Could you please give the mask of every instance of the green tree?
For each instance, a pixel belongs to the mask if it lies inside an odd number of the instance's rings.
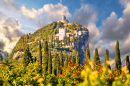
[[[75,60],[73,55],[71,61],[73,65],[75,64]]]
[[[3,61],[3,57],[1,53],[0,56],[0,61]]]
[[[38,61],[37,60],[36,56],[34,59],[34,62]]]
[[[115,68],[117,71],[121,71],[121,65],[120,52],[119,45],[119,41],[116,42],[115,51]]]
[[[96,70],[98,70],[100,67],[100,60],[98,52],[98,51],[97,47],[95,50],[94,59],[94,65]]]
[[[89,64],[90,56],[90,51],[88,47],[86,50],[86,53],[85,64]]]
[[[58,56],[57,53],[55,53],[53,63],[53,70],[52,72],[55,76],[57,72],[57,60]]]
[[[51,51],[49,51],[49,55],[48,62],[48,73],[51,74],[52,72],[52,62]]]
[[[78,66],[80,65],[80,61],[79,52],[77,52],[76,58],[76,62]]]
[[[111,69],[109,63],[108,64],[109,58],[109,50],[107,48],[105,51],[105,60],[104,67],[109,67],[107,68]]]
[[[41,46],[41,41],[39,41],[39,62],[41,66],[42,64],[42,57]]]
[[[29,46],[26,46],[28,47],[24,50],[23,59],[23,65],[24,67],[29,66],[27,65],[31,62],[33,62],[32,56],[29,50]]]
[[[44,46],[44,51],[43,64],[43,71],[44,69],[43,73],[45,74],[48,70],[48,54],[49,56],[48,51],[48,43],[45,39]]]
[[[60,72],[60,61],[58,55],[57,56],[56,62],[57,72],[57,76]]]
[[[60,53],[60,64],[63,68],[63,54],[61,50]]]
[[[130,67],[129,56],[127,54],[126,59],[126,64],[127,68],[129,71],[130,74]]]
[[[68,65],[68,60],[67,55],[65,58],[64,67],[67,67]]]

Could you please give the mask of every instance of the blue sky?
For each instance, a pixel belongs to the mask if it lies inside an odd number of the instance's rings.
[[[130,28],[130,23],[129,25],[130,19],[130,0],[0,0],[0,7],[1,5],[0,12],[0,49],[5,50],[3,51],[11,52],[11,51],[17,42],[20,37],[25,34],[34,32],[38,29],[52,22],[60,20],[62,18],[62,14],[66,16],[70,22],[73,22],[78,23],[84,26],[89,29],[90,35],[90,43],[89,43],[91,54],[93,54],[95,48],[98,48],[101,59],[102,60],[104,60],[104,53],[105,49],[109,49],[110,53],[110,58],[113,59],[114,57],[114,49],[116,41],[119,40],[120,43],[121,55],[125,55],[130,53],[130,44]]]
[[[23,5],[27,6],[25,7],[29,9],[35,8],[34,9],[38,10],[38,9],[43,7],[43,5],[48,4],[52,4],[57,5],[55,4],[61,3],[63,5],[68,7],[68,9],[72,16],[67,20],[71,21],[76,10],[77,9],[78,9],[82,6],[80,5],[86,4],[90,4],[95,7],[96,10],[98,15],[98,19],[96,23],[97,27],[100,27],[102,23],[102,21],[106,19],[111,13],[112,12],[114,11],[117,15],[118,13],[118,17],[121,17],[122,16],[122,12],[124,8],[119,2],[119,0],[67,0],[69,1],[63,0],[39,0],[35,1],[29,0],[15,0],[14,3],[16,4],[20,4],[21,6]]]

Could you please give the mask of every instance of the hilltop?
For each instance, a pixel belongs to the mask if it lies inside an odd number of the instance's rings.
[[[23,52],[28,45],[29,45],[30,51],[32,53],[33,57],[37,57],[38,41],[41,41],[43,44],[43,42],[45,39],[48,40],[49,44],[49,48],[51,49],[53,55],[53,52],[57,51],[61,51],[61,49],[65,53],[69,55],[75,55],[73,54],[80,51],[80,55],[84,56],[84,53],[86,49],[88,46],[88,42],[89,34],[88,29],[79,24],[66,22],[62,21],[57,21],[59,22],[54,22],[45,26],[45,27],[39,29],[35,32],[32,34],[30,34],[30,33],[21,37],[12,51],[11,55],[9,56],[14,59],[14,58],[18,58],[19,56],[21,57],[23,53]],[[66,36],[63,40],[59,40],[58,35],[59,37],[59,29],[66,29]]]

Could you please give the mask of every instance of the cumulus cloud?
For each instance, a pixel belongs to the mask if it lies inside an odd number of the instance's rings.
[[[73,16],[72,22],[78,23],[86,27],[87,29],[88,27],[90,39],[89,40],[90,44],[89,42],[89,46],[91,54],[91,58],[93,59],[93,57],[94,51],[97,46],[98,40],[100,36],[100,33],[97,27],[96,26],[95,22],[97,21],[97,13],[95,9],[92,5],[88,4],[83,4],[79,10],[78,8],[74,14],[74,18]]]
[[[89,22],[90,23],[94,24],[95,23],[97,19],[97,15],[96,11],[92,5],[88,4],[84,5],[83,4],[79,10],[78,8],[74,14],[74,18],[73,16],[72,22],[75,22],[81,24],[85,26],[88,26]]]
[[[13,19],[6,17],[8,16],[4,16],[4,14],[0,13],[0,48],[3,49],[3,50],[9,52],[7,53],[11,53],[11,51],[17,42],[21,35],[22,37],[23,34],[20,29],[21,29],[21,25],[18,20],[11,20]]]
[[[33,7],[31,10],[26,8],[23,4],[21,11],[22,9],[22,13],[25,17],[30,18],[30,19],[35,21],[35,19],[39,19],[37,21],[37,23],[43,22],[46,23],[60,20],[63,14],[64,15],[68,18],[72,15],[69,13],[69,12],[67,7],[62,5],[63,4],[59,3],[55,5],[51,4],[46,4],[41,8],[37,10],[36,11]],[[43,26],[43,23],[42,24]]]
[[[120,0],[120,3],[124,6],[123,15],[122,17],[118,18],[118,15],[114,12],[112,12],[110,16],[105,20],[102,22],[102,26],[99,28],[103,31],[102,32],[100,40],[101,40],[105,43],[101,46],[107,47],[103,45],[107,45],[110,51],[110,58],[113,59],[114,59],[115,55],[115,49],[116,41],[119,40],[120,46],[120,51],[122,56],[129,53],[130,49],[129,47],[130,47],[129,43],[130,45],[130,23],[129,25],[130,19],[130,0]],[[104,50],[103,48],[102,51]]]
[[[120,0],[121,4],[124,5],[123,16],[119,18],[118,19],[118,15],[114,12],[112,12],[108,18],[102,22],[102,26],[99,28],[103,31],[101,33],[98,28],[97,28],[95,23],[97,19],[97,15],[96,11],[95,11],[93,6],[86,4],[88,5],[84,5],[79,9],[77,9],[72,20],[72,21],[80,24],[88,28],[90,36],[90,43],[89,45],[91,53],[91,57],[93,60],[94,50],[96,48],[98,48],[99,54],[102,63],[103,61],[104,63],[105,55],[105,50],[108,49],[109,49],[110,56],[110,60],[114,59],[115,55],[115,48],[116,42],[118,39],[120,43],[120,47],[121,55],[124,55],[130,53],[129,50],[130,52],[130,39],[130,23],[129,25],[130,19],[130,1],[128,0]]]
[[[3,41],[0,41],[0,48],[1,50],[4,49],[4,45],[5,45]]]
[[[16,16],[14,17],[19,16],[20,16],[21,12],[20,9],[20,5],[18,4],[14,4],[14,0],[0,0],[0,6],[1,6],[0,10],[4,15],[9,16]]]

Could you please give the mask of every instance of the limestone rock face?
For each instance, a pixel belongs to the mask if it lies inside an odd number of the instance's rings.
[[[86,49],[89,48],[89,34],[88,33],[86,34],[83,33],[80,37],[76,39],[77,43],[76,41],[75,46],[77,49],[78,52],[79,50],[80,62],[82,65],[85,61]]]

